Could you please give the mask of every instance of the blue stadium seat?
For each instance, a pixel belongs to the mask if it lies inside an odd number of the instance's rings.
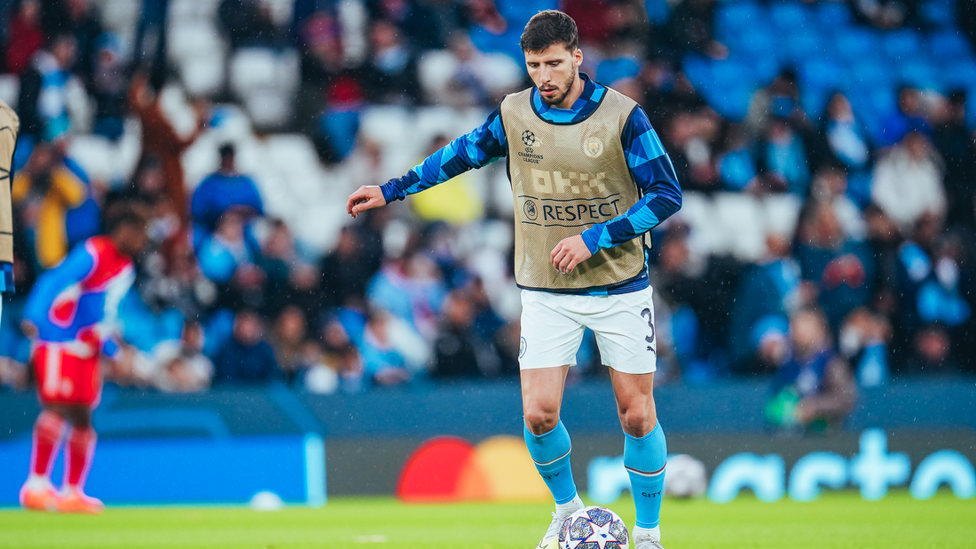
[[[920,37],[916,31],[907,29],[903,30],[891,31],[881,34],[883,47],[886,54],[892,59],[897,60],[915,57],[922,51],[922,47]]]
[[[758,82],[759,78],[754,69],[754,64],[748,61],[738,57],[733,56],[726,60],[713,62],[711,66],[711,76],[714,81],[716,86],[720,87],[731,85],[745,84],[752,86]]]
[[[756,87],[740,84],[721,87],[712,87],[709,91],[704,94],[711,107],[723,117],[733,122],[741,122],[746,116],[751,98],[756,88]]]
[[[853,89],[848,95],[855,113],[858,118],[863,124],[871,140],[875,145],[890,144],[888,138],[885,134],[885,124],[887,120],[897,109],[897,102],[896,91],[893,87],[887,86],[879,87],[875,86],[866,88],[860,87]]]
[[[767,19],[765,10],[759,4],[752,2],[737,2],[723,5],[717,11],[715,23],[718,29],[729,27],[740,29],[749,29],[761,26]]]
[[[812,31],[802,29],[798,29],[788,34],[789,38],[784,44],[788,58],[796,62],[802,62],[809,59],[816,59],[821,58],[828,49],[832,52],[832,45],[830,40]]]
[[[777,57],[773,56],[764,56],[759,58],[753,59],[752,67],[761,85],[766,85],[773,81],[782,71],[783,65]]]
[[[922,19],[934,26],[945,28],[951,28],[955,26],[955,4],[954,0],[931,0],[922,3],[919,7],[919,12]]]
[[[967,61],[944,64],[939,72],[943,91],[950,92],[956,89],[966,89],[976,87],[976,64],[967,60]]]
[[[852,89],[869,89],[891,85],[891,77],[894,76],[889,69],[888,65],[873,59],[867,59],[853,64],[848,72],[849,76],[848,83]]]
[[[875,44],[876,33],[868,29],[860,27],[852,27],[847,31],[838,35],[836,39],[836,48],[839,54],[847,59],[856,60],[861,60],[876,57],[877,51]]]
[[[816,15],[821,29],[827,32],[836,32],[845,28],[853,22],[853,17],[848,2],[826,1],[816,5]]]
[[[769,28],[770,24],[765,10],[757,4],[752,2],[737,2],[721,6],[717,10],[714,23],[716,38],[730,46],[737,44],[758,29],[764,30]]]
[[[972,58],[972,51],[968,41],[959,30],[947,30],[935,33],[927,41],[930,54],[934,60],[943,61],[949,59],[955,59],[965,57]]]
[[[812,60],[800,65],[798,72],[799,78],[802,84],[811,88],[830,89],[838,89],[845,83],[848,77],[845,67],[838,63],[824,59]]]
[[[771,3],[769,10],[772,21],[782,30],[791,32],[806,27],[809,12],[806,6],[800,2],[788,0],[787,1],[775,2]]]
[[[713,80],[712,73],[712,65],[704,56],[693,54],[688,54],[683,59],[682,70],[690,82],[697,91],[707,87],[712,84]]]
[[[766,27],[761,30],[757,27],[753,31],[746,34],[742,37],[737,49],[741,49],[743,53],[758,58],[785,55],[786,51],[781,46],[780,36]]]
[[[901,82],[908,83],[920,89],[924,89],[942,91],[941,81],[934,66],[928,62],[920,60],[912,60],[907,62],[903,62],[898,65],[898,72]]]
[[[812,119],[819,119],[825,112],[828,101],[833,95],[836,90],[835,88],[808,86],[801,86],[800,95],[800,104],[807,116]]]
[[[597,81],[608,85],[621,79],[637,76],[640,72],[640,66],[637,60],[632,57],[619,57],[602,60],[596,68],[596,75]]]
[[[810,61],[800,65],[798,73],[801,89],[801,105],[809,117],[816,118],[821,116],[831,95],[835,92],[844,88],[849,78],[846,68],[838,62],[826,59]]]

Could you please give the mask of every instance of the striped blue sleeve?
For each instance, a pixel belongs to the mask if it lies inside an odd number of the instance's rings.
[[[621,140],[631,175],[642,192],[642,197],[626,212],[611,220],[591,227],[582,233],[583,239],[591,253],[595,253],[601,249],[615,246],[642,235],[655,227],[681,208],[682,193],[672,163],[643,109],[637,106],[627,121],[621,135]]]
[[[58,295],[67,288],[83,280],[91,271],[95,264],[95,260],[83,244],[78,244],[59,265],[45,272],[40,276],[29,294],[23,316],[37,325],[46,321],[48,317],[50,309]]]
[[[400,178],[393,179],[381,187],[386,202],[401,200],[408,195],[419,192],[446,181],[469,170],[483,167],[507,155],[507,142],[500,114],[500,109],[496,109],[479,128],[458,138],[435,152]]]

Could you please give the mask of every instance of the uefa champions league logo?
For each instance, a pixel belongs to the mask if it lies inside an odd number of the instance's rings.
[[[538,144],[534,133],[529,130],[525,130],[522,134],[522,140],[525,146],[530,147],[534,146]]]

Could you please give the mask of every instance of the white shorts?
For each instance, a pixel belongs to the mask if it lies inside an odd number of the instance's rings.
[[[522,311],[519,361],[521,370],[556,367],[566,365],[576,365],[576,355],[587,327],[595,333],[603,364],[623,373],[644,374],[656,371],[656,343],[652,297],[652,287],[635,292],[605,296],[585,296],[530,290],[521,290]]]

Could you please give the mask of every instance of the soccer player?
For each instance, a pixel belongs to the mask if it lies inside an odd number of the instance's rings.
[[[363,186],[348,197],[347,211],[352,216],[431,187],[470,169],[481,167],[506,156],[515,207],[515,278],[522,291],[520,367],[526,444],[539,472],[555,498],[556,513],[538,548],[555,547],[559,528],[566,517],[583,506],[570,469],[571,438],[559,418],[565,380],[587,326],[595,332],[604,364],[609,366],[619,417],[624,433],[624,463],[631,480],[638,519],[632,533],[635,549],[660,548],[659,518],[667,450],[665,436],[657,420],[652,391],[656,359],[653,305],[643,238],[646,233],[680,208],[681,193],[672,164],[644,111],[636,102],[594,81],[578,70],[583,60],[575,21],[560,11],[542,11],[528,21],[520,41],[533,87],[506,97],[481,127],[441,148],[404,176],[380,186]]]
[[[13,160],[13,156],[19,130],[19,119],[17,115],[4,101],[0,99],[0,294],[14,292],[13,267],[14,256],[13,251],[13,229],[11,203],[11,188]],[[0,299],[0,314],[2,314],[2,299]]]
[[[119,204],[115,212],[111,207],[107,212],[108,235],[92,237],[77,245],[60,264],[39,277],[29,297],[25,310],[24,331],[32,340],[31,361],[35,371],[42,410],[34,425],[29,477],[20,491],[21,505],[28,509],[68,512],[98,513],[103,510],[102,502],[84,494],[84,484],[93,456],[97,436],[92,426],[92,412],[98,403],[101,391],[100,359],[102,355],[114,357],[120,349],[114,337],[114,323],[119,303],[135,279],[132,257],[140,252],[147,242],[145,217],[133,205]],[[55,492],[50,479],[50,470],[66,430],[65,473],[61,493]]]

